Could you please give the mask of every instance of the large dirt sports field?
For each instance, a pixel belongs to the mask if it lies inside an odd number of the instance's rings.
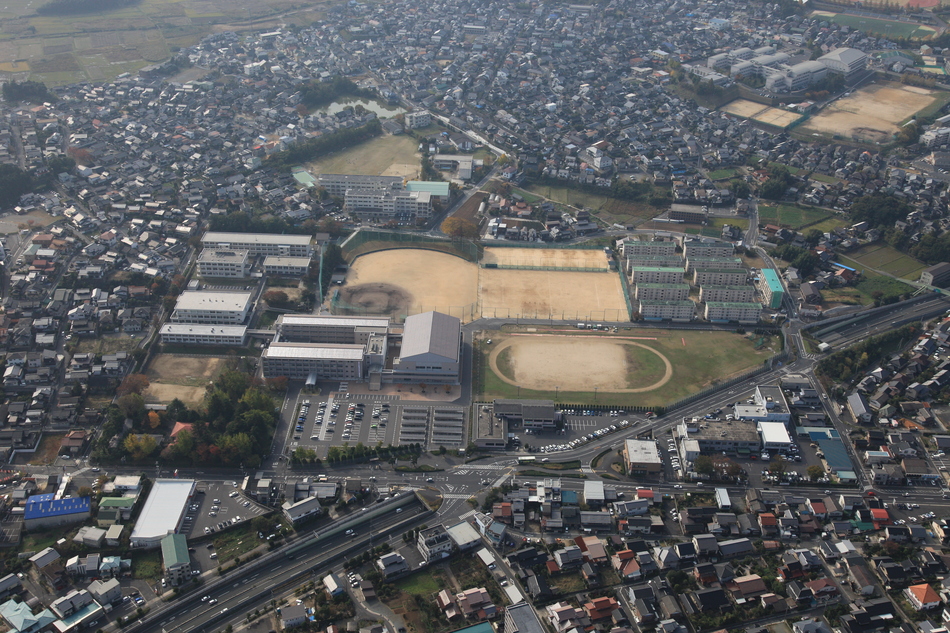
[[[860,141],[887,144],[899,130],[899,123],[930,105],[939,98],[934,91],[918,87],[889,83],[885,84],[873,84],[854,92],[851,96],[839,99],[800,127],[803,132],[836,135]]]
[[[771,125],[784,129],[802,117],[801,114],[765,105],[745,99],[736,99],[721,108],[721,111],[741,117]]]
[[[202,402],[208,385],[224,370],[227,359],[222,357],[202,356],[191,356],[171,354],[158,354],[152,359],[146,372],[150,385],[143,395],[147,403],[168,403],[177,398],[187,405],[194,407]]]
[[[616,337],[595,339],[590,336],[539,336],[528,335],[506,339],[492,351],[489,361],[492,369],[501,379],[509,384],[536,390],[548,390],[553,384],[567,391],[583,391],[595,384],[605,391],[629,393],[641,393],[660,388],[672,378],[673,370],[671,363],[665,356],[650,347],[637,342]]]
[[[629,318],[618,273],[605,272],[580,272],[569,270],[524,270],[497,268],[484,268],[450,254],[420,249],[394,249],[360,255],[351,265],[345,284],[331,295],[330,310],[335,314],[387,315],[400,319],[408,315],[434,310],[457,316],[465,322],[481,317],[624,321]],[[562,266],[566,268],[607,268],[603,251],[590,250],[499,248],[486,250],[486,262],[519,266]]]

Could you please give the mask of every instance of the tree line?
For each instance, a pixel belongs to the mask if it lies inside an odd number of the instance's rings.
[[[846,349],[834,353],[820,360],[814,369],[817,375],[835,382],[845,382],[857,373],[869,368],[870,363],[875,361],[884,354],[894,350],[903,341],[910,341],[920,330],[920,323],[913,323],[891,331],[867,339]]]
[[[376,118],[359,127],[343,129],[299,142],[287,150],[274,153],[267,159],[269,164],[278,169],[289,170],[292,166],[311,161],[336,151],[340,151],[359,144],[380,135],[382,131],[381,122]]]
[[[376,91],[371,89],[361,89],[354,82],[342,77],[336,77],[331,80],[307,84],[300,89],[302,102],[309,110],[317,109],[330,104],[341,97],[346,97],[372,99],[377,96]]]
[[[41,15],[54,15],[54,16],[104,12],[138,4],[139,0],[52,0],[37,8],[37,13]]]
[[[5,100],[12,103],[23,101],[28,101],[32,103],[40,103],[56,101],[57,97],[49,91],[46,85],[41,82],[28,80],[20,82],[12,80],[2,85],[2,93]]]

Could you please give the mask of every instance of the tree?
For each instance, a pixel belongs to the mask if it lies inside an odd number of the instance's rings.
[[[465,239],[474,240],[478,238],[479,232],[478,226],[469,221],[460,218],[452,217],[448,217],[441,225],[441,231],[455,239]]]
[[[698,455],[694,462],[694,468],[697,473],[711,476],[714,472],[713,460],[709,455]]]
[[[34,184],[34,180],[31,173],[23,170],[16,166],[11,164],[2,164],[0,167],[0,209],[14,206],[19,202],[20,196],[31,191]]]
[[[151,429],[157,429],[160,425],[161,422],[159,414],[155,411],[149,411],[147,415],[148,424]]]
[[[268,290],[263,296],[264,301],[268,303],[269,306],[282,307],[288,305],[289,299],[287,293],[281,290]]]
[[[123,447],[129,455],[133,461],[141,461],[152,455],[157,447],[155,439],[148,435],[141,434],[129,434],[123,442]]]
[[[91,487],[87,486],[81,486],[77,492],[78,497],[89,497],[93,496],[93,491]]]
[[[750,186],[744,180],[736,179],[731,181],[730,188],[735,197],[739,199],[743,199],[748,198],[751,192]]]
[[[815,481],[819,479],[823,476],[824,472],[822,466],[818,465],[810,465],[806,470],[807,475],[810,480]]]
[[[773,459],[769,464],[768,470],[773,474],[780,477],[787,471],[788,463],[783,459]]]
[[[130,393],[120,397],[116,400],[116,404],[124,415],[136,422],[140,420],[144,414],[145,410],[145,403],[143,398],[140,394],[134,393]]]
[[[143,374],[131,374],[122,380],[117,390],[117,395],[122,396],[130,393],[141,394],[149,387],[150,383],[148,377]]]

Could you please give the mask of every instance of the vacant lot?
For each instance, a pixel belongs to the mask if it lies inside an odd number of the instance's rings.
[[[591,402],[648,406],[660,406],[710,386],[755,367],[780,350],[780,342],[775,338],[715,331],[689,331],[624,328],[617,333],[583,332],[561,328],[534,328],[533,333],[522,327],[515,332],[484,332],[481,340],[492,339],[492,344],[479,343],[476,368],[482,398],[511,397],[557,399],[562,402]],[[552,373],[551,366],[558,367],[556,374]],[[591,385],[599,385],[595,394]]]
[[[608,265],[604,252],[600,249],[569,249],[517,247],[486,247],[481,261],[485,264],[495,264],[502,267],[509,266],[527,266],[561,268],[595,268],[601,270],[608,270]]]
[[[557,187],[539,185],[531,187],[527,190],[536,195],[533,199],[528,196],[525,197],[527,202],[532,203],[540,199],[539,196],[560,204],[575,208],[588,208],[605,222],[636,225],[659,214],[658,210],[645,202],[638,202],[622,200],[604,195],[591,194],[566,187]]]
[[[318,161],[307,164],[308,170],[315,175],[320,174],[347,174],[392,175],[404,176],[411,179],[418,178],[421,172],[421,156],[418,151],[418,143],[411,137],[399,135],[397,136],[381,136],[352,148],[328,156]]]
[[[21,229],[47,226],[55,221],[55,218],[43,212],[35,210],[23,215],[19,215],[14,213],[3,214],[0,218],[0,233],[5,234],[15,233]]]
[[[146,372],[151,384],[144,394],[146,402],[159,403],[167,403],[176,398],[191,406],[197,406],[203,399],[206,388],[225,367],[226,359],[222,357],[204,356],[192,356],[169,354],[159,354],[153,358]]]
[[[31,457],[29,463],[32,465],[42,465],[52,463],[58,456],[62,441],[65,436],[64,434],[48,434],[43,436],[39,446],[36,451]]]
[[[882,271],[895,276],[911,280],[917,280],[926,265],[910,256],[902,253],[885,244],[869,244],[849,253],[848,257],[866,267]]]
[[[737,99],[722,107],[721,110],[734,115],[772,125],[783,129],[801,118],[801,114],[780,109],[743,99]]]
[[[945,95],[938,96],[936,92],[928,89],[892,83],[876,83],[856,91],[851,96],[840,98],[801,126],[803,133],[816,133],[851,138],[861,141],[877,143],[888,143],[899,129],[899,124],[914,114],[929,107],[940,99],[946,99]]]

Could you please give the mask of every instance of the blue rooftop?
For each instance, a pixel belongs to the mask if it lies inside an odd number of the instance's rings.
[[[833,472],[846,471],[854,471],[854,466],[842,442],[838,439],[818,439],[817,442],[824,453],[826,461]]]
[[[54,499],[52,494],[32,495],[26,502],[24,513],[24,519],[26,520],[44,517],[63,516],[81,513],[86,513],[90,512],[91,502],[90,497]]]

